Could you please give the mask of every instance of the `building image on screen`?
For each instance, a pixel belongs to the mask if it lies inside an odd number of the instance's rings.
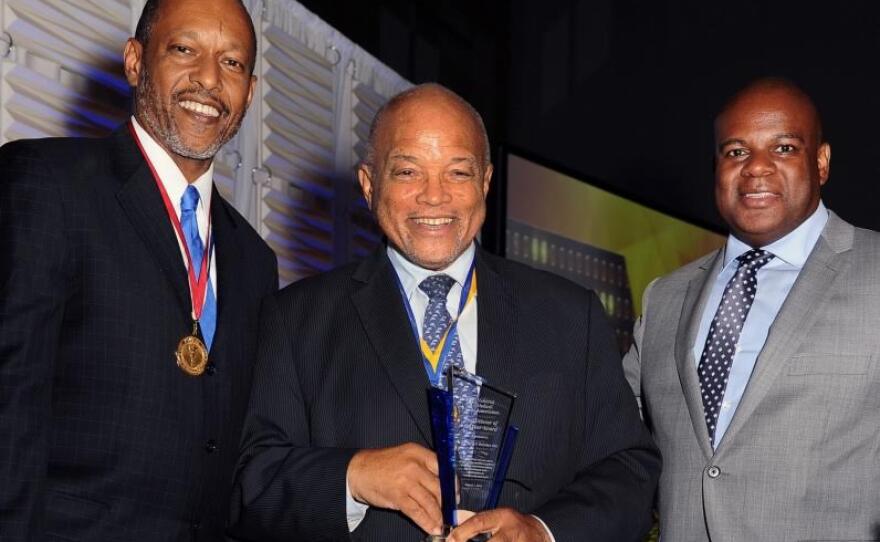
[[[643,291],[651,281],[721,246],[725,238],[719,234],[601,189],[584,181],[509,152],[506,157],[507,185],[505,251],[507,258],[557,274],[595,291],[601,300],[615,332],[622,353],[631,345],[634,320],[640,314]]]
[[[619,346],[622,350],[629,347],[634,320],[631,292],[626,271],[626,262],[622,255],[544,231],[516,221],[508,220],[506,234],[507,258],[555,273],[595,291],[599,297],[615,330]]]

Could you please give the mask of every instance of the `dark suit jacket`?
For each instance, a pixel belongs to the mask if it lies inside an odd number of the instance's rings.
[[[245,424],[242,455],[237,470],[232,513],[233,531],[252,540],[348,540],[349,536],[345,514],[346,472],[349,459],[359,449],[415,442],[430,447],[431,439],[426,391],[428,383],[385,249],[369,260],[296,283],[279,293],[274,308],[267,304],[251,402]],[[545,521],[559,542],[591,540],[620,542],[639,539],[649,525],[649,512],[660,468],[659,454],[640,421],[635,400],[624,379],[612,333],[596,295],[565,280],[478,251],[478,373],[500,387],[518,393],[511,422],[522,428],[500,504],[536,514]],[[371,508],[350,539],[369,541],[419,541],[425,534],[397,512]]]
[[[176,238],[154,180],[126,126],[108,138],[23,140],[0,148],[0,471],[0,540],[166,541],[222,538],[230,486],[256,349],[260,300],[277,289],[277,270],[273,254],[243,218],[214,191],[211,210],[216,246],[218,281],[218,326],[210,357],[212,368],[199,378],[187,377],[176,365],[174,353],[178,341],[191,330],[190,305],[186,273]]]

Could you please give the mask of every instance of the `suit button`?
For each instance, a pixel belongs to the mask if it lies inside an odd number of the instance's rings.
[[[212,363],[208,363],[207,367],[206,368],[206,372],[209,376],[213,376],[216,374],[217,370],[216,365]]]
[[[199,530],[201,527],[201,526],[200,522],[196,521],[196,522],[191,523],[191,528],[195,531]]]
[[[721,473],[721,469],[715,465],[711,466],[707,469],[706,473],[708,477],[714,479],[719,477]]]
[[[212,439],[209,439],[205,445],[205,449],[207,453],[213,453],[217,451],[218,450],[218,446],[216,442]]]

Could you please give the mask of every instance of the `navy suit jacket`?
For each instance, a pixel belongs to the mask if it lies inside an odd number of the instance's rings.
[[[256,350],[258,319],[262,299],[277,289],[277,269],[273,253],[246,222],[215,190],[211,202],[218,275],[218,322],[208,370],[201,378],[188,377],[176,365],[174,351],[179,340],[191,330],[190,300],[186,273],[175,234],[150,171],[125,125],[109,137],[100,139],[65,138],[15,141],[0,148],[0,466],[0,541],[11,542],[29,540],[162,541],[222,538],[227,514],[230,485]]]
[[[273,304],[267,303],[254,386],[243,435],[243,454],[237,468],[232,507],[233,532],[249,540],[319,541],[323,540],[418,541],[425,535],[404,516],[391,510],[371,509],[350,537],[345,515],[346,473],[349,460],[358,449],[390,446],[410,442],[432,446],[426,391],[429,385],[391,266],[383,248],[369,260],[295,283],[278,294]],[[595,294],[563,279],[476,250],[478,285],[478,373],[499,387],[518,394],[511,421],[522,429],[499,504],[538,515],[550,528],[558,542],[639,540],[650,525],[650,509],[660,469],[659,454],[640,420],[635,400],[623,377],[619,354],[601,305]]]

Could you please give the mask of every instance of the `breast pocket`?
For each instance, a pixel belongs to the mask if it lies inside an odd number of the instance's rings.
[[[866,375],[872,362],[872,356],[866,355],[831,354],[804,354],[793,357],[788,364],[788,375],[793,376],[826,375],[849,375],[853,376]]]
[[[90,533],[94,533],[103,519],[109,512],[109,505],[70,493],[51,491],[48,496],[47,505],[46,534],[61,540],[75,541],[93,539]]]

